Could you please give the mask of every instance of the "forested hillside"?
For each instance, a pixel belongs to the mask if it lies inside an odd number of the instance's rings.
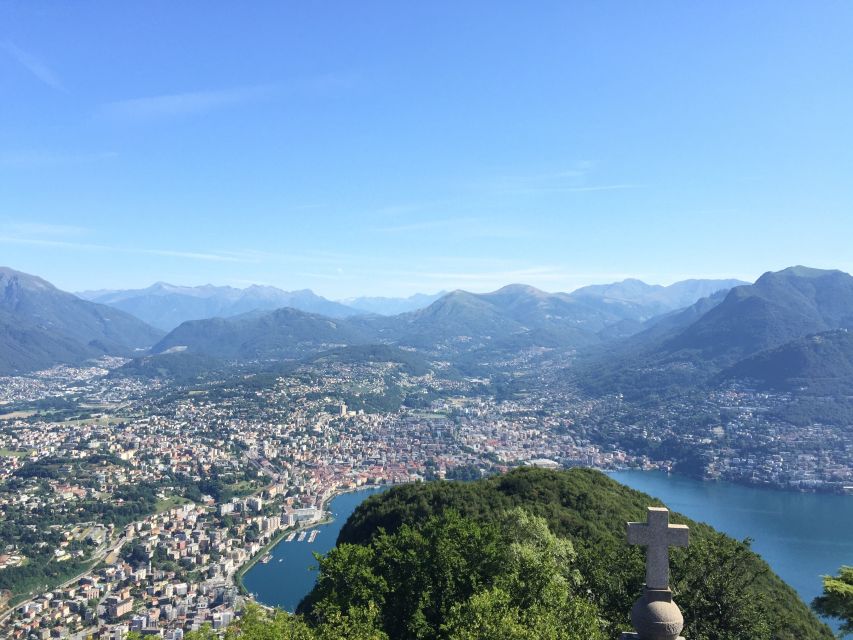
[[[650,496],[625,487],[597,471],[582,469],[558,472],[527,468],[472,483],[444,482],[401,486],[367,500],[358,508],[342,530],[337,544],[375,544],[379,530],[393,533],[408,525],[414,527],[450,509],[478,523],[496,523],[511,509],[520,508],[529,513],[544,518],[553,534],[571,541],[577,554],[575,568],[580,572],[584,589],[597,607],[610,637],[629,625],[627,615],[643,584],[643,551],[625,543],[625,521],[645,520],[645,507],[662,504]],[[829,629],[821,624],[794,592],[746,544],[731,539],[708,526],[674,513],[671,520],[691,526],[691,547],[671,551],[673,588],[686,620],[684,636],[694,639],[765,637],[783,639],[832,638]],[[743,632],[759,619],[768,624],[768,634],[762,636],[757,626],[752,634]]]
[[[241,639],[456,640],[502,639],[507,640],[605,640],[631,628],[627,613],[643,588],[644,552],[625,543],[625,521],[644,519],[646,506],[660,504],[651,497],[625,487],[595,471],[582,469],[560,472],[523,468],[502,476],[467,483],[446,481],[404,485],[371,497],[360,506],[341,531],[336,548],[320,560],[318,583],[293,616],[251,608],[231,632]],[[831,640],[832,634],[744,542],[739,542],[673,512],[671,520],[691,526],[690,547],[672,551],[672,588],[686,620],[684,635],[692,640]]]

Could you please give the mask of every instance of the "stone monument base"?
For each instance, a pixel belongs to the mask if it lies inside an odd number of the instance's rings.
[[[640,635],[636,633],[632,632],[623,632],[618,640],[641,640]],[[678,636],[676,640],[685,640],[684,636]]]

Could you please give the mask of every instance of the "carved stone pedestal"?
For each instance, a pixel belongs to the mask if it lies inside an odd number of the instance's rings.
[[[631,612],[631,620],[634,627],[637,632],[636,637],[640,640],[677,640],[684,625],[683,617],[677,605],[673,602],[671,589],[650,589],[646,588],[643,596],[636,601]]]

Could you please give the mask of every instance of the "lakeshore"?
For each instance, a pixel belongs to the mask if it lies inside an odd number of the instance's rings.
[[[256,601],[263,605],[279,607],[292,612],[316,582],[316,560],[313,553],[325,554],[335,546],[338,533],[355,508],[369,496],[387,489],[391,484],[334,492],[322,506],[330,515],[325,521],[300,528],[306,531],[313,528],[319,532],[314,543],[293,541],[288,543],[283,539],[289,534],[298,530],[292,528],[282,532],[277,541],[254,556],[252,565],[236,576],[240,587],[246,593],[251,593]],[[265,564],[259,563],[259,559],[267,553],[273,554],[271,561]]]

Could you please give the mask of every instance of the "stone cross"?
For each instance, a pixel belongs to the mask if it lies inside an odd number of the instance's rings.
[[[646,588],[652,590],[669,590],[669,546],[687,547],[688,543],[688,527],[684,525],[669,524],[669,512],[667,508],[648,507],[647,523],[635,522],[627,522],[627,538],[629,544],[646,546],[647,550],[646,569]]]

